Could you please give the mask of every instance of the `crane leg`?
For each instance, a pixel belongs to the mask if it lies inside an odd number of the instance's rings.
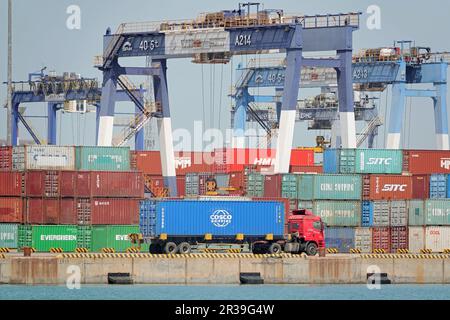
[[[338,50],[337,53],[341,61],[341,66],[337,70],[338,93],[339,97],[339,113],[341,132],[342,148],[356,148],[356,129],[354,112],[352,74],[352,49],[349,50]]]
[[[236,109],[234,115],[234,127],[232,141],[232,148],[245,148],[245,130],[247,114],[247,108],[248,102],[245,98],[236,99]]]
[[[47,135],[47,144],[50,145],[55,145],[57,144],[56,119],[56,112],[58,104],[49,102],[48,104]]]
[[[162,172],[164,180],[165,187],[169,189],[170,196],[174,197],[178,196],[176,180],[175,161],[172,132],[172,126],[170,114],[169,101],[168,97],[167,76],[166,72],[167,67],[165,58],[160,60],[153,60],[152,65],[160,69],[159,76],[155,76],[153,83],[154,87],[155,101],[157,105],[161,105],[162,118],[158,119],[158,127],[160,143],[160,152],[162,168]]]
[[[19,107],[19,103],[14,103],[16,104],[13,104],[11,112],[12,113],[11,120],[11,132],[12,146],[16,146],[19,145],[18,136],[19,132],[18,127],[19,118],[18,117]]]
[[[446,101],[447,91],[447,83],[441,84],[435,84],[437,96],[433,99],[434,103],[435,128],[437,145],[437,150],[449,150],[448,120],[447,113],[447,105]]]
[[[300,83],[300,77],[302,62],[302,51],[301,46],[297,48],[287,50],[286,60],[287,64],[285,74],[285,85],[283,93],[281,110],[280,114],[279,127],[274,168],[274,173],[288,173],[289,171],[290,160],[296,116],[297,101]]]
[[[118,76],[114,75],[113,69],[103,72],[103,83],[99,114],[97,141],[97,146],[111,146],[112,144],[113,129],[114,119],[114,112],[116,91],[117,81],[117,77]]]
[[[403,125],[403,118],[405,111],[406,84],[403,82],[397,82],[392,85],[392,99],[390,111],[389,128],[386,145],[386,149],[400,149],[401,130]]]

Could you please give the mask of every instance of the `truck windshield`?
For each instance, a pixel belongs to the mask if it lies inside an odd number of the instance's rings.
[[[320,221],[316,221],[313,223],[313,227],[317,230],[322,230],[322,223]]]
[[[297,232],[299,228],[299,224],[297,223],[290,223],[289,226],[289,233]]]

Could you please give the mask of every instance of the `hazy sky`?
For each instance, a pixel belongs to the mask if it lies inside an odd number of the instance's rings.
[[[26,80],[29,72],[38,70],[44,66],[59,73],[66,71],[79,73],[86,77],[97,77],[101,82],[101,73],[92,66],[94,56],[102,53],[102,36],[109,25],[114,31],[121,22],[195,18],[199,13],[236,8],[238,1],[174,0],[155,1],[147,0],[34,0],[13,0],[13,31],[13,80]],[[450,2],[438,0],[421,1],[415,0],[370,0],[316,0],[306,1],[266,0],[264,8],[281,8],[290,13],[317,14],[361,11],[365,13],[368,6],[375,4],[381,8],[381,30],[370,30],[365,26],[368,14],[364,14],[360,30],[354,33],[354,50],[370,47],[390,46],[395,39],[415,40],[417,45],[430,46],[433,51],[450,50],[450,39],[448,35],[450,28]],[[202,120],[202,67],[183,59],[170,61],[168,65],[169,93],[174,128],[185,128],[192,130],[194,120]],[[222,67],[204,65],[203,70],[205,99],[207,109],[212,110],[210,102],[214,95],[214,123],[210,123],[211,113],[206,114],[207,126],[225,128],[229,126],[230,99],[227,95],[231,84],[231,63]],[[434,123],[431,99],[422,98],[407,102],[407,111],[411,107],[411,120],[404,130],[409,136],[403,145],[413,148],[435,148]],[[95,144],[95,114],[73,115],[64,114],[58,125],[58,142],[65,144]],[[1,0],[0,5],[0,82],[6,81],[7,27],[7,0]],[[70,30],[66,27],[67,7],[74,4],[81,8],[81,30]],[[295,145],[313,145],[317,131],[307,132],[305,123],[296,124]],[[46,104],[29,104],[25,115],[46,115]],[[29,120],[42,138],[46,136],[45,120],[34,118]],[[0,112],[0,138],[6,138],[6,113],[3,107]],[[129,103],[118,104],[117,111],[129,111],[134,107]],[[0,101],[2,106],[6,98],[6,86],[2,85],[0,92]],[[381,95],[380,114],[385,114],[386,97]],[[383,147],[384,131],[383,127],[377,140],[377,147]],[[246,61],[246,57],[235,57],[232,65]],[[29,138],[24,128],[20,126],[21,138]],[[214,87],[210,82],[213,73]],[[137,78],[136,83],[145,81]]]

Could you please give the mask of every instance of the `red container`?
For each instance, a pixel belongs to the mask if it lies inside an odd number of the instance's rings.
[[[412,174],[425,174],[450,173],[450,151],[428,150],[403,150],[403,170]]]
[[[390,232],[390,228],[388,227],[379,227],[377,228],[372,228],[372,250],[379,249],[384,249],[387,254],[391,251]]]
[[[78,223],[77,208],[77,200],[74,198],[62,198],[60,201],[60,207],[59,224],[75,225]]]
[[[37,197],[58,197],[60,193],[60,171],[48,171],[39,170],[35,171],[27,171],[25,174],[25,182],[26,196]]]
[[[26,200],[26,215],[25,222],[31,224],[60,224],[60,204],[59,199],[28,198]]]
[[[62,197],[91,197],[91,171],[61,171],[60,185],[60,192]]]
[[[133,169],[141,171],[145,174],[154,175],[162,175],[162,169],[160,155],[160,151],[132,151],[131,162],[135,164],[135,166]]]
[[[96,198],[91,200],[91,223],[94,225],[105,225],[109,224],[118,225],[139,225],[139,200],[133,199]]]
[[[307,166],[297,166],[291,165],[290,168],[290,173],[323,173],[323,168],[321,165]]]
[[[241,171],[237,172],[230,172],[230,174],[229,185],[237,190],[244,190],[245,188],[245,173]]]
[[[144,184],[142,172],[119,172],[97,171],[95,172],[91,172],[91,196],[96,197],[119,197],[144,198]]]
[[[185,177],[183,176],[178,177],[177,175],[177,188],[178,196],[180,197],[184,197],[185,195]]]
[[[5,196],[21,196],[22,194],[22,184],[23,174],[19,172],[7,171],[3,171],[5,172],[0,172],[0,197]]]
[[[416,175],[412,176],[412,198],[415,199],[427,199],[429,196],[430,183],[429,179],[430,179],[429,175]]]
[[[412,176],[392,175],[367,175],[363,177],[363,200],[384,200],[407,199],[412,199]]]
[[[276,174],[278,175],[265,175],[264,178],[264,196],[267,197],[279,198],[281,197],[281,193],[282,175]]]
[[[0,171],[4,170],[7,171],[12,170],[12,147],[10,146],[0,146]]]
[[[407,249],[409,248],[408,244],[409,240],[408,229],[407,227],[391,227],[390,233],[391,241],[390,239],[391,245],[391,253],[397,253],[398,249]]]
[[[24,212],[23,202],[22,198],[16,197],[10,197],[8,198],[0,197],[0,223],[23,223],[23,210]]]

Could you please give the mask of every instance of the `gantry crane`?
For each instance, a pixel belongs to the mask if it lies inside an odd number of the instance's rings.
[[[100,110],[98,145],[112,145],[112,132],[116,87],[120,75],[137,75],[153,77],[155,104],[158,113],[142,111],[143,115],[139,122],[145,122],[152,117],[158,117],[163,174],[165,182],[172,196],[177,195],[171,121],[167,83],[167,60],[177,58],[192,58],[194,63],[227,63],[233,55],[281,52],[286,53],[286,70],[280,116],[280,125],[275,164],[275,172],[289,172],[289,161],[292,144],[301,67],[306,66],[335,67],[337,71],[338,86],[341,93],[339,108],[344,147],[355,147],[356,143],[351,76],[352,42],[352,33],[359,28],[359,12],[343,14],[307,16],[299,15],[287,16],[280,10],[259,10],[258,4],[249,3],[237,10],[228,10],[200,15],[197,19],[182,21],[170,21],[143,23],[122,23],[114,34],[109,28],[104,37],[104,52],[96,66],[103,72],[103,83]],[[152,58],[151,67],[127,67],[119,65],[119,58],[145,56]],[[336,51],[336,56],[325,59],[304,58],[302,52]],[[252,13],[250,9],[256,6],[256,11]]]

